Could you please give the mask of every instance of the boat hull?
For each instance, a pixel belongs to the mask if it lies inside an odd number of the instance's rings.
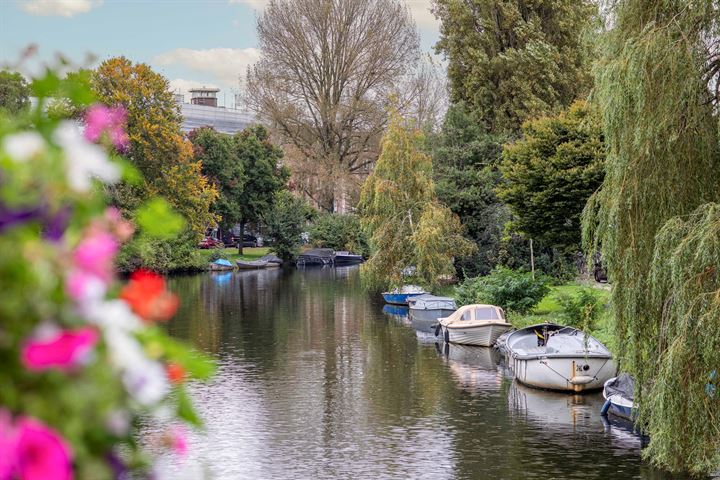
[[[262,261],[264,262],[256,261],[246,261],[248,262],[241,261],[237,261],[237,268],[247,270],[260,269],[264,269],[268,267],[268,262]]]
[[[470,327],[463,327],[443,326],[443,334],[445,339],[451,343],[463,345],[468,345],[488,347],[492,346],[500,335],[512,328],[511,324],[501,325],[503,324],[491,324],[489,325],[482,325]]]
[[[413,309],[411,306],[410,311],[410,315],[414,318],[412,319],[429,321],[447,317],[452,314],[456,310],[452,309]]]
[[[386,303],[394,305],[408,305],[408,298],[421,295],[425,292],[419,292],[417,293],[383,293],[383,298]]]
[[[518,381],[531,387],[550,390],[573,392],[581,392],[601,389],[607,380],[615,376],[616,366],[612,359],[607,357],[588,357],[581,355],[574,357],[567,356],[563,357],[543,356],[531,358],[523,358],[513,354],[511,359],[513,371]]]

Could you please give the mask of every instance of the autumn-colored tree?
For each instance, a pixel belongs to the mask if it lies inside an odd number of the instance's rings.
[[[200,234],[218,219],[209,209],[218,195],[217,189],[203,176],[200,163],[194,159],[191,143],[182,136],[179,107],[175,101],[166,78],[155,72],[145,63],[134,64],[125,57],[117,57],[105,61],[95,70],[92,80],[93,91],[101,102],[111,106],[122,105],[127,112],[127,130],[130,142],[127,158],[142,173],[145,180],[142,185],[121,185],[110,192],[113,201],[126,209],[132,209],[140,200],[155,194],[163,195],[184,216],[195,233]]]
[[[401,285],[403,281],[403,272],[408,267],[415,267],[415,280],[429,288],[436,287],[443,276],[454,274],[453,257],[471,254],[474,250],[474,244],[463,237],[463,229],[456,215],[436,200],[432,176],[432,159],[422,151],[424,137],[420,131],[407,127],[401,117],[395,113],[383,139],[381,153],[375,169],[363,185],[359,207],[363,224],[370,234],[371,257],[362,267],[363,281],[371,288],[382,288]]]

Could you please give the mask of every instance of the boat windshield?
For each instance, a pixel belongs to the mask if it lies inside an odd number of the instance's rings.
[[[501,320],[498,314],[496,309],[488,306],[489,307],[478,307],[474,309],[474,316],[475,320]]]

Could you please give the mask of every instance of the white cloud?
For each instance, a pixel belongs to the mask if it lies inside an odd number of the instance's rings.
[[[419,28],[436,30],[438,27],[438,21],[431,12],[432,0],[405,0],[408,7]],[[231,4],[239,4],[247,6],[255,10],[263,10],[270,0],[227,0]]]
[[[162,66],[175,65],[183,66],[193,71],[213,77],[220,83],[226,86],[237,87],[239,75],[244,76],[248,67],[260,59],[260,51],[255,48],[236,49],[230,48],[218,48],[203,50],[196,50],[184,48],[179,48],[156,56],[153,61]]]
[[[221,88],[217,85],[212,83],[205,83],[192,80],[188,80],[180,78],[170,80],[170,90],[175,93],[180,93],[185,96],[184,101],[189,102],[190,101],[189,90],[193,88],[205,87],[210,88]]]
[[[49,16],[56,16],[71,17],[81,13],[85,13],[102,4],[102,0],[19,0],[18,3],[20,8],[27,13],[32,15]]]

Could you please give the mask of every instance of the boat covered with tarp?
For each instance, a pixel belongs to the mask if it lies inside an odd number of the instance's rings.
[[[450,316],[457,308],[456,302],[453,298],[447,297],[436,296],[429,294],[423,294],[421,295],[412,297],[408,299],[408,303],[410,311],[410,315],[417,320],[434,320]]]
[[[268,267],[268,262],[264,260],[237,260],[236,262],[238,269],[250,270],[255,269],[264,269]]]
[[[218,259],[212,262],[211,262],[209,266],[210,270],[215,271],[222,271],[233,270],[235,267],[231,262],[225,259]]]
[[[633,377],[626,373],[622,373],[615,377],[611,378],[604,383],[603,390],[603,395],[606,401],[601,413],[606,414],[611,414],[629,421],[634,421],[636,414],[636,408],[634,402],[634,393],[635,389]]]
[[[279,266],[283,264],[284,263],[282,259],[277,256],[273,254],[268,254],[259,258],[258,260],[264,261],[268,262],[269,267],[274,265]]]

